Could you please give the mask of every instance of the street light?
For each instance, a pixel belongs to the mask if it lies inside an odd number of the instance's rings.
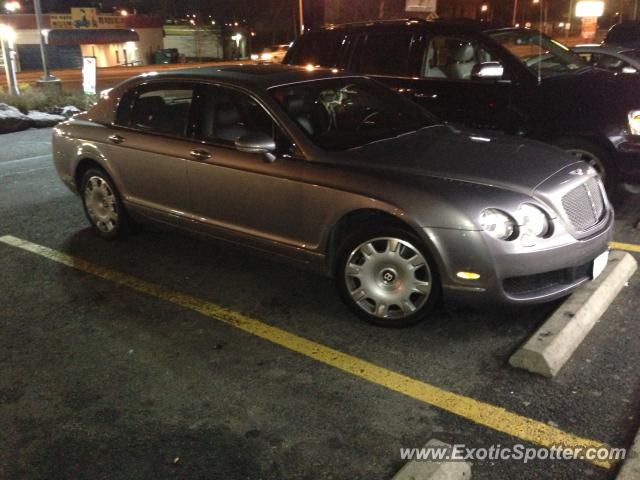
[[[19,10],[21,9],[21,5],[18,1],[12,0],[14,1],[7,1],[4,5],[5,10],[9,13],[14,13]]]
[[[20,95],[16,75],[16,52],[14,51],[13,44],[15,36],[14,30],[9,26],[0,24],[0,42],[1,46],[0,50],[3,58],[9,93],[15,95]]]
[[[485,13],[486,12],[488,11],[488,5],[484,4],[481,7],[481,12]]]

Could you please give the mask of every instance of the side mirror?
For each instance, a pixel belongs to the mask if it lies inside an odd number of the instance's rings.
[[[266,160],[270,162],[274,161],[276,157],[273,153],[276,149],[276,144],[274,139],[270,136],[262,132],[251,132],[239,137],[235,142],[235,147],[239,152],[258,154],[264,155]]]
[[[497,80],[502,78],[504,73],[504,68],[500,62],[493,61],[489,62],[486,62],[475,64],[471,72],[471,79],[493,79]]]

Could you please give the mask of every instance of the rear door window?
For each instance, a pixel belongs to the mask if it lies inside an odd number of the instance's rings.
[[[411,74],[411,64],[414,36],[413,32],[377,32],[362,35],[358,38],[351,61],[350,69],[359,73],[400,76],[406,76]]]
[[[143,131],[179,137],[185,137],[189,135],[189,120],[194,92],[194,86],[187,84],[174,84],[143,85],[130,95],[130,100],[121,104],[117,119],[119,125]]]

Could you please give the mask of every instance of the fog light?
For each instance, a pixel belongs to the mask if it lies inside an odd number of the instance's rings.
[[[480,278],[480,274],[472,272],[468,272],[460,271],[462,272],[457,272],[456,276],[459,278],[466,280],[477,280]]]

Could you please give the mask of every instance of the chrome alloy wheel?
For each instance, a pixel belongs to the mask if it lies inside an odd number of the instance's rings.
[[[425,257],[414,245],[402,239],[390,237],[381,237],[368,240],[355,248],[348,257],[344,272],[347,289],[353,301],[366,312],[380,318],[404,318],[419,310],[429,299],[432,287],[432,275]]]
[[[106,180],[98,176],[92,176],[87,180],[84,192],[84,201],[88,215],[93,223],[101,232],[108,233],[112,232],[117,227],[118,221],[118,211],[116,197],[112,188]]]
[[[577,148],[570,148],[565,150],[570,154],[579,159],[585,162],[595,169],[600,176],[603,182],[604,182],[606,175],[605,167],[602,160],[596,155],[592,152],[585,150]]]

